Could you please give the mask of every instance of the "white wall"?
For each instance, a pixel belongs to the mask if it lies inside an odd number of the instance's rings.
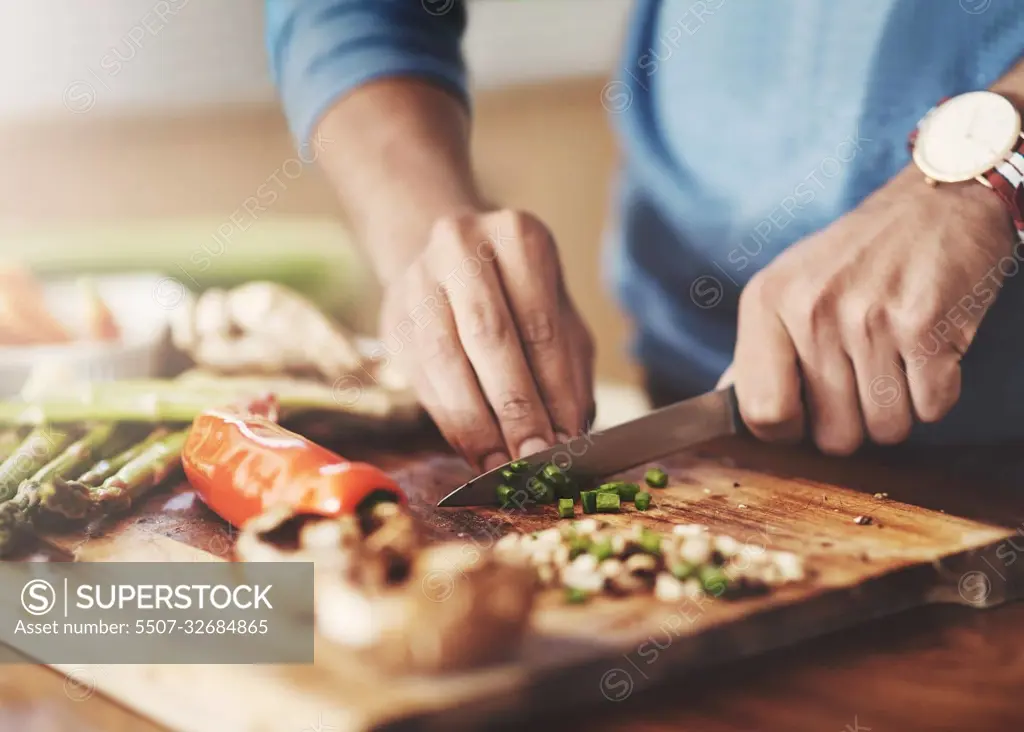
[[[0,0],[0,119],[41,117],[74,112],[104,115],[270,101],[275,95],[267,74],[262,35],[262,0]],[[480,0],[472,4],[466,51],[476,85],[484,87],[606,72],[613,67],[630,4],[629,0]]]

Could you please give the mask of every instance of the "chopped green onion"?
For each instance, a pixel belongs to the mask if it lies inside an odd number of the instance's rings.
[[[588,536],[575,536],[569,541],[570,553],[570,560],[575,558],[580,555],[586,553],[591,548],[592,543]]]
[[[551,463],[547,463],[542,470],[542,475],[553,482],[567,481],[568,479],[566,475],[562,472],[559,467]]]
[[[514,488],[506,484],[500,484],[497,489],[497,497],[500,505],[504,506],[508,505],[510,496],[515,492]]]
[[[647,511],[651,504],[651,494],[645,491],[641,491],[636,494],[634,498],[635,508],[640,511]]]
[[[635,483],[623,482],[617,491],[622,501],[629,502],[634,501],[635,497],[640,491],[640,486]]]
[[[618,493],[599,492],[596,497],[596,511],[599,513],[616,513],[620,511],[620,504],[621,500]]]
[[[504,480],[509,483],[514,483],[518,481],[520,477],[520,475],[514,471],[508,468],[504,468],[499,472]]]
[[[613,550],[611,542],[608,538],[592,544],[589,549],[589,553],[595,556],[600,562],[613,556]]]
[[[644,530],[639,540],[639,544],[646,553],[653,554],[660,554],[661,550],[661,536],[656,532]]]
[[[694,574],[695,568],[691,563],[681,560],[671,564],[670,571],[675,578],[679,580],[685,580]]]
[[[588,600],[589,596],[587,592],[583,590],[575,588],[566,588],[566,602],[570,604],[580,604],[584,603]]]
[[[507,469],[515,473],[522,473],[530,469],[529,461],[522,459],[508,463]]]
[[[570,498],[560,498],[558,501],[558,513],[560,518],[573,518],[575,514],[574,507],[574,501]]]
[[[651,468],[646,471],[645,476],[645,481],[647,485],[653,488],[663,488],[667,486],[668,482],[668,476],[666,472],[659,468]]]
[[[729,579],[721,569],[712,565],[703,565],[699,571],[699,578],[705,592],[718,596],[728,588]]]
[[[613,481],[599,485],[595,490],[595,492],[602,493],[613,493],[617,494],[622,486],[626,483],[622,481]]]
[[[594,514],[597,510],[596,503],[597,491],[582,491],[580,496],[584,514]]]

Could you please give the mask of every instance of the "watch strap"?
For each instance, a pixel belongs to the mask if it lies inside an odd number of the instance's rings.
[[[1012,216],[1020,237],[1024,242],[1024,138],[1019,138],[1018,143],[1006,160],[987,172],[982,176],[989,184],[1007,207]]]

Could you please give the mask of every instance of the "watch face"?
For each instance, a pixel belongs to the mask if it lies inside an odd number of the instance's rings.
[[[956,182],[968,180],[983,173],[1003,161],[1014,147],[1021,132],[1021,119],[1017,111],[1007,99],[993,92],[980,91],[967,93],[950,99],[935,109],[922,121],[914,148],[913,159],[918,166],[928,177],[941,182]]]

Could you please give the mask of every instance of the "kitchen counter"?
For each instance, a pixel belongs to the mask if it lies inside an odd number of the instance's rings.
[[[750,732],[756,730],[873,732],[930,730],[1017,730],[1024,716],[1020,703],[1020,684],[1024,674],[1024,602],[984,611],[942,605],[891,617],[749,660],[728,664],[699,676],[674,677],[654,688],[633,694],[621,686],[615,693],[624,698],[566,712],[562,718],[536,720],[551,729],[626,730],[700,730],[704,732]],[[847,461],[831,460],[793,450],[779,456],[792,475],[834,480],[861,491],[906,492],[910,484],[927,495],[927,508],[946,508],[961,515],[985,515],[985,508],[971,500],[971,485],[1019,484],[1020,466],[1011,450],[922,452],[911,454],[879,453]],[[80,732],[160,729],[91,691],[87,677],[69,681],[43,667],[26,665],[0,667],[0,729]],[[442,449],[429,437],[402,452],[382,445],[350,449],[352,458],[372,460],[389,470],[436,458]],[[224,529],[201,505],[182,500],[182,488],[174,496],[173,506],[194,512],[187,541],[196,546],[224,545],[216,539]],[[273,720],[273,729],[330,732],[329,720],[280,720]],[[1024,503],[1018,511],[997,520],[1006,527],[1022,527]],[[169,507],[167,494],[153,499]],[[629,674],[643,673],[640,668],[627,666]]]

